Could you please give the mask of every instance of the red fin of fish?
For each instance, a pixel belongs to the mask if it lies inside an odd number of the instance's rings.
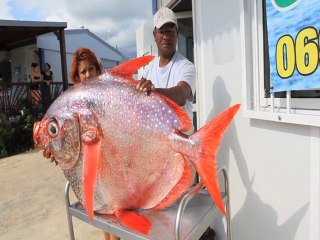
[[[84,145],[84,149],[83,170],[83,192],[84,200],[86,211],[90,219],[93,220],[94,215],[93,211],[94,197],[94,187],[97,169],[100,156],[101,141],[96,137],[94,132],[87,131],[86,136],[82,136]]]
[[[147,64],[154,59],[154,56],[148,55],[149,56],[144,56],[132,59],[129,60],[123,63],[122,63],[108,71],[111,74],[117,75],[123,77],[125,81],[126,80],[129,80],[134,81],[131,77],[136,71]]]
[[[189,117],[185,111],[177,104],[172,100],[165,96],[157,93],[154,94],[158,94],[173,110],[177,115],[180,121],[180,129],[178,130],[185,132],[189,130],[191,128],[192,124],[189,118]]]
[[[169,206],[179,197],[189,188],[191,180],[192,180],[192,174],[191,169],[189,165],[185,159],[182,154],[177,154],[176,158],[177,157],[180,160],[184,162],[184,171],[182,176],[180,180],[179,181],[165,198],[159,203],[154,207],[153,206],[152,210],[158,210],[163,209]]]
[[[117,211],[115,214],[118,219],[119,217],[120,222],[125,226],[138,232],[144,234],[148,234],[151,228],[151,223],[149,219],[141,214],[137,213],[137,212],[121,210],[122,211]]]
[[[209,193],[213,199],[217,206],[224,215],[225,213],[224,204],[220,193],[219,186],[217,179],[216,158],[216,154],[220,145],[223,135],[226,129],[229,125],[240,107],[240,103],[229,108],[221,113],[202,128],[189,137],[196,142],[200,142],[201,148],[199,159],[194,159],[190,158],[197,170]]]

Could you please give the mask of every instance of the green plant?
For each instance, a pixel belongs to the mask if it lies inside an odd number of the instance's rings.
[[[11,125],[7,118],[5,114],[1,113],[0,116],[0,158],[8,155],[8,153],[7,149],[6,144],[11,137],[11,133],[10,128],[11,130]]]
[[[9,119],[6,115],[0,113],[0,158],[23,152],[30,149],[34,147],[33,138],[33,126],[36,121],[40,120],[43,116],[42,110],[41,106],[35,107],[30,106],[26,100],[23,100],[19,105],[21,115]]]

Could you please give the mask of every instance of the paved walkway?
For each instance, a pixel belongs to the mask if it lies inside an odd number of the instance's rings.
[[[43,240],[60,240],[69,239],[69,235],[66,214],[64,199],[64,189],[66,180],[60,168],[43,157],[41,151],[32,151],[28,153],[21,154],[6,158],[0,159],[0,240],[18,240],[22,239]],[[101,231],[77,219],[73,218],[74,224],[75,236],[76,240],[87,240],[104,239]],[[76,200],[73,194],[73,197],[72,202]]]

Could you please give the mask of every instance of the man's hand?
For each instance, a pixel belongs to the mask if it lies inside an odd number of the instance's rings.
[[[178,82],[177,86],[169,88],[157,88],[157,90],[151,81],[144,78],[141,78],[137,85],[136,84],[136,89],[142,92],[144,92],[148,93],[151,91],[156,91],[156,92],[165,96],[169,98],[179,105],[179,106],[183,106],[191,95],[192,91],[190,85],[186,82],[182,80]]]
[[[144,78],[141,78],[139,82],[136,87],[136,89],[142,92],[156,91],[155,90],[155,88],[151,81]]]

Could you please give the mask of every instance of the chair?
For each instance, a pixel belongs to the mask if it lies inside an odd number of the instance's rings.
[[[65,199],[68,222],[70,236],[70,240],[75,240],[72,218],[73,216],[89,224],[102,230],[113,234],[123,239],[137,240],[158,239],[173,239],[178,240],[195,239],[199,239],[209,226],[213,224],[213,219],[221,214],[212,200],[210,196],[204,188],[204,184],[200,182],[184,195],[179,202],[165,210],[159,211],[148,211],[142,212],[149,218],[152,223],[152,229],[148,235],[143,235],[131,230],[120,224],[116,217],[109,215],[105,215],[95,214],[93,221],[90,220],[85,210],[78,208],[79,202],[72,203],[71,205],[69,195],[70,184],[68,181],[65,188]],[[232,240],[231,231],[230,208],[230,200],[229,185],[227,171],[222,167],[217,173],[223,173],[225,191],[222,195],[226,208],[227,236],[228,240]]]

